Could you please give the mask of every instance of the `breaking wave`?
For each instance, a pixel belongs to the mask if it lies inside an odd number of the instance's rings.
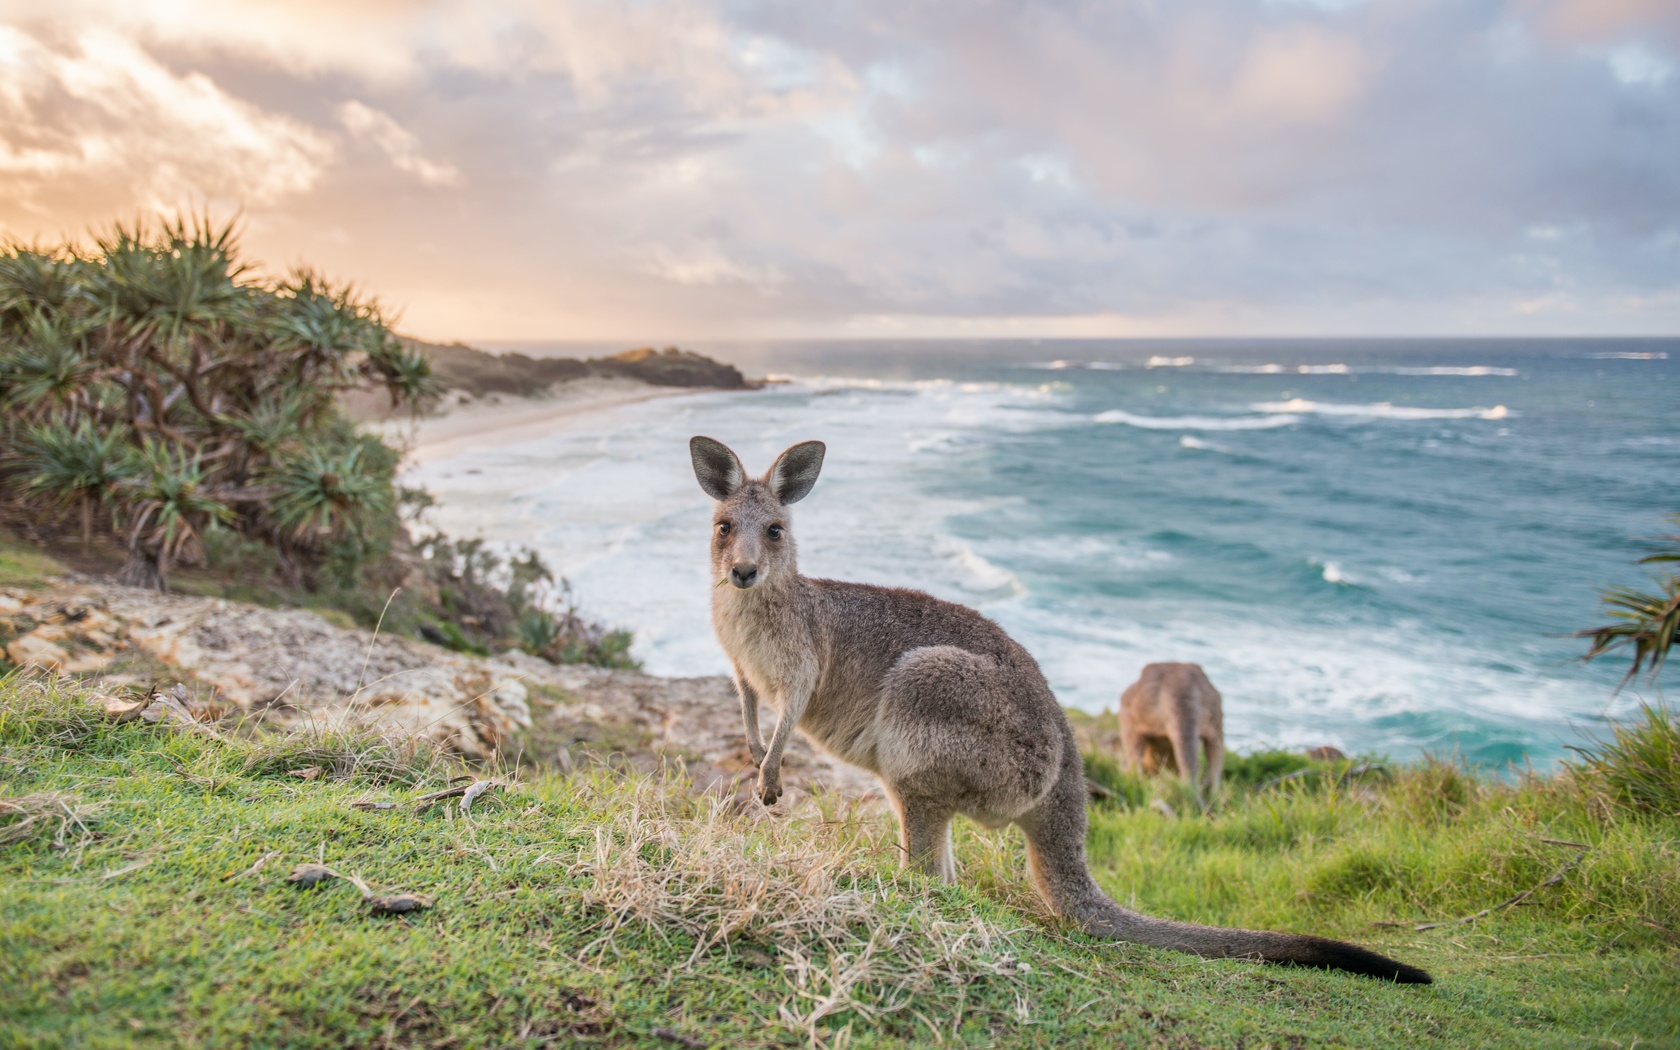
[[[1377,419],[1406,420],[1467,419],[1500,420],[1510,418],[1512,414],[1506,406],[1462,408],[1426,408],[1394,405],[1388,402],[1364,404],[1351,404],[1319,402],[1297,398],[1282,402],[1263,402],[1250,406],[1257,412],[1276,414],[1273,418],[1294,420],[1305,414]]]
[[[1212,431],[1232,431],[1270,429],[1292,425],[1299,421],[1299,416],[1288,414],[1277,414],[1261,416],[1220,417],[1186,416],[1159,417],[1138,415],[1117,409],[1101,412],[1093,417],[1093,422],[1101,424],[1119,424],[1143,429],[1160,430],[1182,429]]]

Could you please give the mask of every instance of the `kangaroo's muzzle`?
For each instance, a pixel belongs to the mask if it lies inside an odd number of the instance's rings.
[[[756,563],[750,562],[738,562],[730,570],[729,577],[730,581],[735,587],[743,589],[749,588],[757,582],[759,577]]]

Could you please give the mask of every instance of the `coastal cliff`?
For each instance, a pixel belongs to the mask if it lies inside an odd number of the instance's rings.
[[[488,658],[452,651],[423,641],[337,625],[317,613],[300,609],[274,609],[220,599],[151,591],[88,580],[65,580],[30,588],[0,588],[0,652],[13,666],[76,675],[102,695],[139,697],[183,683],[194,716],[206,721],[247,720],[279,729],[306,722],[337,721],[432,742],[468,758],[566,770],[595,762],[652,772],[663,764],[681,764],[697,789],[729,789],[752,773],[733,687],[724,677],[662,678],[631,670],[554,663],[511,649]],[[859,796],[872,790],[873,780],[859,771],[835,764],[799,741],[790,749],[784,780],[806,791],[826,786]]]
[[[678,347],[632,349],[609,356],[586,359],[566,357],[533,357],[517,352],[493,354],[460,343],[438,344],[411,339],[404,341],[430,363],[433,375],[446,387],[477,397],[493,393],[533,395],[545,392],[557,384],[591,378],[628,379],[655,386],[739,390],[755,387],[736,367]]]

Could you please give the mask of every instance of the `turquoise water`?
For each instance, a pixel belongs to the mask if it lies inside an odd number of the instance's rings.
[[[985,610],[1032,649],[1064,702],[1091,710],[1109,707],[1144,662],[1181,658],[1202,663],[1226,697],[1227,737],[1239,747],[1332,745],[1399,756],[1456,750],[1479,764],[1553,760],[1640,695],[1612,696],[1620,665],[1582,666],[1573,630],[1599,622],[1599,591],[1643,579],[1633,560],[1680,506],[1680,341],[1296,343],[927,343],[706,348],[753,371],[785,373],[794,380],[753,395],[704,394],[603,412],[578,429],[429,464],[415,475],[443,499],[443,527],[539,547],[571,578],[586,608],[638,631],[638,652],[657,673],[713,673],[725,667],[706,623],[706,503],[688,474],[685,441],[697,431],[728,441],[756,471],[793,440],[823,438],[831,450],[822,481],[795,513],[803,567],[812,574],[920,587]]]

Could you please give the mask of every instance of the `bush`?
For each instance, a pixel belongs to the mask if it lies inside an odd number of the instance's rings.
[[[1590,638],[1592,643],[1582,660],[1589,661],[1618,650],[1631,649],[1632,659],[1622,681],[1623,686],[1644,671],[1654,683],[1680,631],[1680,573],[1653,574],[1655,593],[1619,587],[1605,591],[1602,600],[1613,623],[1577,632],[1576,637]],[[1639,560],[1639,564],[1680,563],[1680,533],[1657,539],[1648,545],[1652,552]],[[1669,518],[1675,526],[1680,526],[1680,514]]]
[[[417,544],[429,577],[436,583],[441,607],[455,620],[427,625],[426,636],[432,641],[460,651],[488,651],[479,640],[513,646],[556,663],[586,663],[621,669],[637,669],[641,665],[628,654],[634,637],[628,631],[612,630],[581,615],[567,580],[557,577],[536,552],[524,547],[504,557],[487,547],[482,539],[453,540],[440,534],[431,534]]]
[[[395,406],[419,407],[436,387],[426,358],[392,333],[377,301],[303,268],[270,282],[252,278],[240,260],[234,230],[203,221],[113,227],[90,251],[0,246],[0,514],[50,537],[76,531],[84,544],[106,535],[127,552],[126,582],[165,590],[175,566],[219,564],[223,596],[248,600],[329,604],[364,624],[417,633],[455,650],[483,654],[512,644],[554,661],[633,667],[629,636],[581,617],[568,589],[532,551],[504,559],[478,541],[429,536],[412,551],[401,515],[425,510],[430,497],[395,485],[400,454],[377,437],[359,432],[336,406],[341,393],[383,387]]]
[[[1640,718],[1631,724],[1614,726],[1611,741],[1572,749],[1580,756],[1579,764],[1569,764],[1569,772],[1582,791],[1605,809],[1680,816],[1680,722],[1663,706],[1642,705]]]
[[[434,385],[426,361],[392,334],[376,301],[302,268],[272,282],[252,279],[240,259],[234,230],[202,221],[112,227],[93,249],[0,247],[0,497],[12,497],[35,525],[73,517],[84,543],[105,532],[128,550],[130,580],[164,589],[175,563],[202,563],[207,533],[222,527],[274,547],[292,580],[312,588],[329,565],[341,576],[374,553],[395,528],[394,450],[350,427],[334,405],[341,392],[383,386],[395,405],[418,406]]]

